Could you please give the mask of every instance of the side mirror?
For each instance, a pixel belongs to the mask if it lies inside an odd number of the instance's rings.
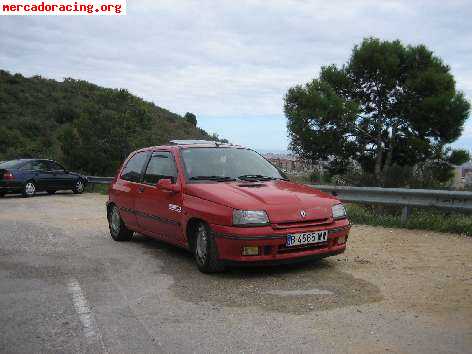
[[[172,183],[172,180],[169,178],[165,178],[159,180],[156,185],[157,188],[160,189],[167,191],[174,192],[179,192],[180,190],[180,185],[176,183]]]

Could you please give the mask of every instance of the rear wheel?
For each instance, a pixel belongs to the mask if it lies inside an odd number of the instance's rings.
[[[110,211],[108,217],[110,234],[114,241],[130,241],[133,235],[133,232],[126,227],[121,218],[119,212],[117,205],[113,205]]]
[[[27,181],[25,185],[22,192],[23,197],[25,197],[25,198],[34,196],[36,192],[36,186],[33,181]]]
[[[56,193],[56,191],[54,190],[49,190],[46,192],[50,195],[52,195]]]
[[[5,196],[6,193],[2,192],[0,192],[0,198]]]
[[[221,272],[224,270],[224,266],[221,261],[218,260],[218,256],[216,244],[211,230],[207,225],[203,223],[199,223],[195,228],[194,234],[193,249],[194,257],[196,261],[198,269],[204,273],[212,273]]]
[[[82,194],[84,190],[85,186],[83,181],[82,179],[78,179],[75,184],[73,188],[73,192],[76,194]]]

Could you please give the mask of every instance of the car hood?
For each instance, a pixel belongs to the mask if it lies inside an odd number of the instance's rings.
[[[227,182],[217,183],[202,183],[186,184],[185,193],[223,205],[236,209],[249,210],[264,210],[268,213],[269,219],[273,223],[297,222],[324,219],[332,219],[332,214],[331,207],[335,204],[340,203],[337,199],[330,195],[305,185],[285,181],[277,180],[277,181],[250,183]]]

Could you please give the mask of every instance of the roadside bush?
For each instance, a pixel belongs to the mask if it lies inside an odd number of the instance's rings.
[[[461,234],[472,236],[472,216],[465,214],[454,212],[445,212],[440,210],[430,209],[413,209],[412,213],[405,224],[402,224],[400,220],[401,214],[401,208],[389,206],[377,206],[357,204],[347,204],[346,206],[350,220],[355,224],[361,224],[396,228],[400,227],[403,228],[428,230]]]
[[[108,193],[108,191],[109,185],[94,185],[90,184],[86,186],[85,192],[93,193],[97,193],[105,195],[109,194]]]

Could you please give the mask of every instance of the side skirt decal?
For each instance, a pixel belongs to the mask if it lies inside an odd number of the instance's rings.
[[[136,210],[128,208],[122,207],[121,206],[120,210],[139,216],[159,222],[167,224],[176,225],[180,226],[181,224],[180,222],[176,220],[170,219],[156,215],[146,213]]]

